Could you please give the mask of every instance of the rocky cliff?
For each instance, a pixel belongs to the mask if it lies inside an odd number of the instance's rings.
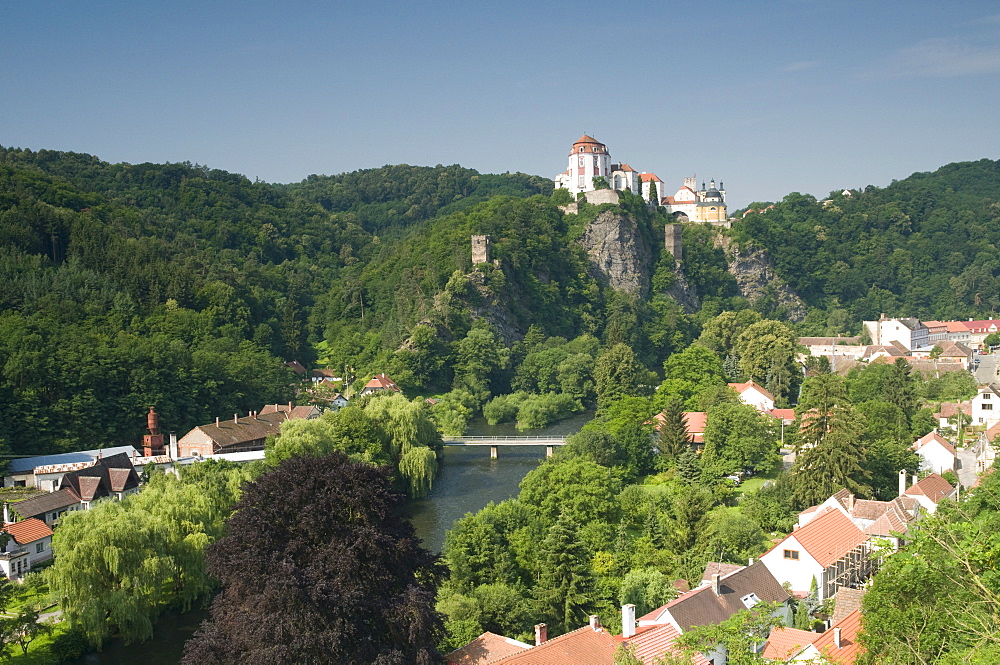
[[[592,269],[597,276],[605,280],[613,289],[634,295],[644,297],[648,294],[653,252],[640,233],[635,218],[624,212],[605,210],[589,223],[579,241],[588,253]]]
[[[720,234],[715,237],[715,245],[722,248],[726,253],[729,272],[735,277],[741,295],[753,305],[763,298],[774,298],[776,306],[783,309],[788,319],[792,321],[800,321],[804,319],[807,311],[806,305],[788,285],[776,274],[771,259],[763,249],[750,245],[741,248],[728,237]]]

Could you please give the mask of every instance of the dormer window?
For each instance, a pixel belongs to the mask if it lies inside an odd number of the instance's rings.
[[[760,599],[755,593],[751,592],[741,598],[741,602],[749,609],[753,607],[760,602]]]

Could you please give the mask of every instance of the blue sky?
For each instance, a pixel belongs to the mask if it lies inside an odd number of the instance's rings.
[[[782,0],[773,2],[631,3],[632,11],[603,2],[240,2],[38,2],[0,2],[0,145],[88,152],[112,162],[191,161],[275,182],[296,182],[313,173],[332,174],[391,163],[458,164],[485,172],[521,171],[550,177],[563,170],[570,144],[585,131],[608,145],[612,158],[660,175],[672,192],[686,175],[724,180],[732,208],[798,191],[823,196],[835,188],[881,185],[955,161],[1000,157],[1000,6],[994,1],[967,0],[961,3]]]

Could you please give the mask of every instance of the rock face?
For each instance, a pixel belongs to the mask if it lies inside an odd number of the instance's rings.
[[[797,295],[776,273],[770,258],[764,250],[753,246],[740,248],[728,237],[717,235],[714,243],[726,252],[729,272],[735,277],[741,296],[745,298],[753,305],[762,298],[773,297],[779,307],[784,309],[787,317],[792,321],[800,321],[804,319],[807,311],[806,305]]]
[[[579,241],[586,250],[590,259],[591,266],[595,273],[604,278],[613,289],[641,297],[648,295],[652,261],[652,252],[640,234],[636,222],[632,216],[623,212],[603,211],[590,223]]]

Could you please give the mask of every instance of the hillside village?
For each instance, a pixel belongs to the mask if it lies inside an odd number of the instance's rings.
[[[768,661],[853,663],[863,656],[864,600],[881,570],[916,540],[923,522],[963,497],[974,497],[994,467],[1000,427],[1000,319],[933,321],[883,315],[861,323],[861,335],[800,336],[778,316],[760,315],[749,293],[783,288],[769,260],[759,259],[760,280],[741,280],[728,297],[706,294],[683,301],[710,253],[717,272],[758,250],[735,246],[726,234],[744,222],[728,215],[724,185],[688,178],[672,196],[658,177],[612,161],[607,146],[584,134],[570,149],[567,170],[554,178],[560,204],[493,202],[483,206],[548,206],[541,216],[587,223],[571,252],[557,245],[550,258],[532,265],[549,268],[558,256],[573,255],[577,292],[606,290],[608,307],[591,316],[591,331],[570,339],[515,321],[527,289],[503,291],[528,262],[510,251],[512,231],[473,227],[454,233],[455,268],[416,323],[366,368],[361,380],[335,351],[314,362],[283,355],[282,389],[294,399],[163,430],[159,410],[173,407],[169,402],[148,404],[143,437],[133,444],[11,459],[4,471],[3,542],[0,570],[14,582],[53,564],[53,541],[65,516],[141,495],[158,473],[179,477],[214,460],[252,467],[305,422],[329,426],[338,414],[374,413],[385,440],[368,450],[349,449],[356,458],[375,459],[374,447],[395,451],[377,463],[399,464],[401,455],[416,451],[424,465],[399,482],[415,497],[430,489],[444,430],[461,430],[472,411],[501,414],[522,429],[519,401],[551,421],[596,407],[598,434],[586,431],[540,467],[542,477],[559,464],[597,474],[609,503],[651,508],[677,486],[702,493],[688,547],[701,546],[719,517],[738,514],[749,498],[777,485],[780,474],[806,476],[843,404],[807,405],[806,393],[828,376],[835,387],[873,368],[914,383],[976,386],[960,398],[910,395],[902,442],[909,463],[881,469],[880,486],[805,487],[810,499],[766,529],[741,564],[720,556],[670,579],[651,607],[623,601],[610,617],[605,607],[584,623],[556,625],[531,604],[533,633],[501,630],[463,615],[478,589],[446,589],[447,662],[470,665],[494,663],[609,665],[670,662],[722,665],[729,661],[733,637],[705,641],[706,631],[730,629],[749,616],[755,624],[750,652]],[[599,523],[585,537],[605,544],[605,551],[578,563],[616,580],[629,566],[613,560],[625,542],[652,563],[665,538],[659,516],[629,517],[624,509],[617,536]],[[674,342],[659,347],[646,368],[625,342],[628,312],[621,295],[654,301],[677,325]],[[753,422],[768,448],[724,459],[711,468],[705,459],[719,456],[718,432],[739,440],[754,438],[732,425]],[[392,400],[432,433],[419,444],[408,433],[390,443],[390,417],[377,406]],[[563,489],[552,485],[517,517],[544,513],[558,526],[570,502],[555,510],[544,503]],[[347,310],[366,316],[363,291],[335,292]],[[762,363],[736,344],[752,328],[760,340]],[[616,353],[625,355],[610,379],[600,379],[598,365]],[[528,283],[552,303],[553,277],[547,273]],[[697,335],[712,325],[729,326],[717,347]],[[615,256],[587,244],[588,233],[599,227]],[[450,348],[455,349],[454,370],[428,369]],[[639,441],[638,452],[612,448],[617,436]],[[574,451],[576,441],[603,442],[608,450]],[[330,328],[347,339],[359,347],[357,330]],[[531,532],[532,547],[543,547],[546,532]],[[664,440],[676,435],[680,448],[669,452]],[[702,302],[717,314],[697,319]],[[509,386],[509,394],[495,394],[499,378]],[[678,370],[670,360],[682,358],[692,366]],[[499,558],[525,555],[513,546]],[[607,324],[601,342],[590,333]],[[799,298],[787,290],[782,306]],[[528,217],[525,207],[509,217]],[[688,478],[707,476],[704,486]],[[531,573],[544,578],[544,564]]]

